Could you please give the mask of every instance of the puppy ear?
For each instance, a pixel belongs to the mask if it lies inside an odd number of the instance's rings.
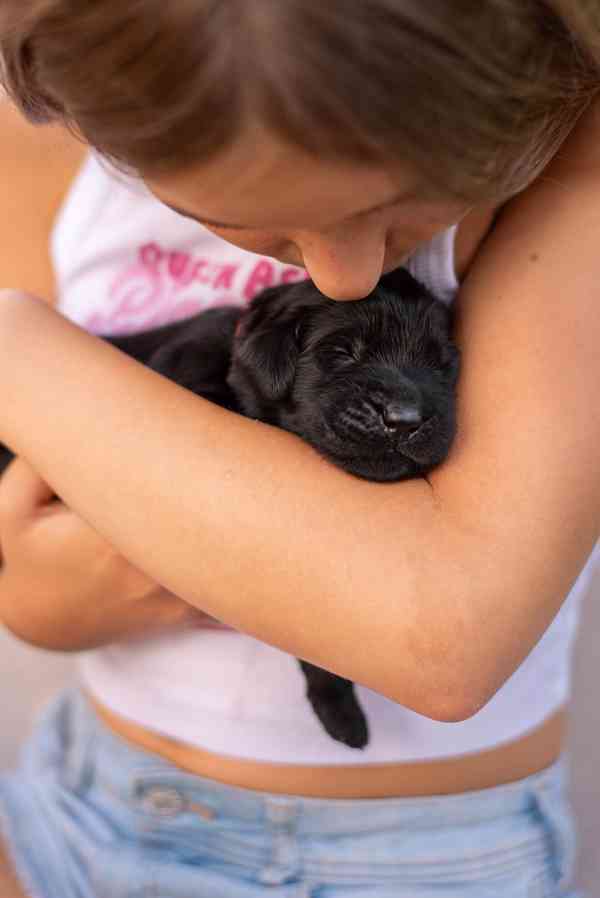
[[[288,322],[284,322],[252,335],[244,344],[239,355],[239,360],[252,369],[252,376],[263,398],[272,401],[280,401],[287,395],[293,383],[299,351],[294,338],[293,329]]]
[[[302,283],[267,289],[254,299],[244,318],[233,349],[234,362],[231,374],[231,382],[239,383],[240,379],[236,373],[236,369],[248,376],[260,393],[260,398],[272,402],[280,401],[287,395],[293,384],[300,351],[300,334],[304,315],[318,303],[320,295],[311,284]]]

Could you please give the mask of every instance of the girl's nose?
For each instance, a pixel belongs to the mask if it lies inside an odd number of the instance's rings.
[[[384,263],[386,240],[385,232],[373,230],[372,224],[370,228],[359,228],[353,226],[331,233],[305,233],[297,236],[295,243],[302,257],[304,266],[319,290],[326,296],[332,299],[341,301],[362,299],[370,294],[376,286],[381,276]]]

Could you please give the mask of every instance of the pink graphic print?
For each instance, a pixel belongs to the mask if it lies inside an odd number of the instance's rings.
[[[94,333],[124,334],[157,327],[170,322],[190,317],[202,310],[226,304],[242,305],[252,300],[256,294],[267,287],[303,280],[309,277],[302,271],[291,267],[283,268],[263,257],[248,270],[248,265],[225,263],[204,257],[195,257],[189,252],[163,249],[156,241],[139,247],[135,261],[118,274],[110,286],[107,304],[100,310],[94,310],[83,323],[84,327]]]

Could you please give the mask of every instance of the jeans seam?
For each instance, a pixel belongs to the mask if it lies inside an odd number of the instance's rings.
[[[556,884],[561,894],[573,885],[576,855],[576,841],[574,833],[570,831],[569,827],[565,828],[561,818],[562,810],[556,807],[556,803],[564,800],[566,812],[570,812],[568,798],[555,790],[540,790],[535,792],[536,806],[546,833],[549,838],[553,853],[552,862]]]

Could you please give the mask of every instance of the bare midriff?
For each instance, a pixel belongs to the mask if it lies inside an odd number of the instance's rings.
[[[305,765],[260,762],[215,754],[170,738],[124,719],[93,698],[88,696],[99,717],[118,736],[135,747],[160,756],[181,770],[233,786],[274,793],[327,798],[373,798],[453,794],[488,788],[522,779],[549,766],[560,756],[564,743],[568,720],[567,708],[563,707],[521,738],[484,751],[429,761],[354,765]]]

